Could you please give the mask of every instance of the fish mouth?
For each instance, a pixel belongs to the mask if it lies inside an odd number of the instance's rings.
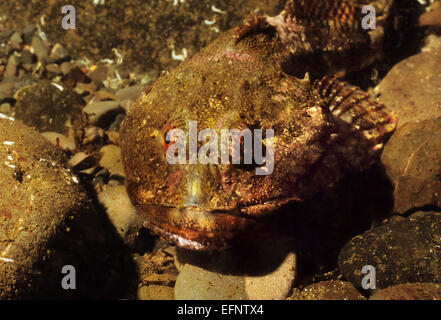
[[[197,251],[221,251],[230,247],[233,240],[242,236],[253,233],[259,225],[259,217],[267,216],[270,213],[294,201],[293,197],[283,199],[275,199],[261,204],[257,204],[232,210],[214,210],[208,211],[195,206],[182,208],[169,207],[165,206],[137,206],[137,212],[143,219],[143,225],[170,242],[182,248]]]

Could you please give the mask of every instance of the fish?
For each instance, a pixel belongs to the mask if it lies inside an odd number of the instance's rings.
[[[356,26],[356,10],[362,1],[307,1],[289,0],[281,14],[275,17],[251,16],[242,25],[227,31],[205,48],[156,80],[154,84],[146,88],[127,114],[121,126],[120,139],[127,191],[146,227],[174,244],[185,249],[199,251],[224,250],[230,247],[236,238],[253,232],[255,224],[295,202],[305,201],[324,188],[348,174],[365,170],[378,161],[383,147],[395,129],[397,120],[395,115],[361,89],[340,80],[331,74],[312,78],[307,73],[300,77],[287,70],[287,62],[312,53],[341,52],[362,42],[360,38],[371,41],[367,31]],[[255,155],[259,151],[272,161],[272,170],[266,174],[257,174],[270,166],[260,161],[236,162],[230,156],[227,161],[220,161],[221,155],[209,148],[209,157],[214,161],[207,163],[191,161],[191,152],[186,152],[181,161],[169,161],[180,149],[191,144],[192,122],[200,129],[210,129],[212,135],[222,136],[223,130],[249,130],[254,142],[250,145],[243,136],[239,137],[241,149],[238,159],[243,160],[247,152]],[[207,139],[193,142],[200,151]],[[255,134],[274,132],[270,140],[262,134],[257,140]],[[177,136],[170,133],[182,133],[181,141]],[[296,62],[289,65],[295,68]]]

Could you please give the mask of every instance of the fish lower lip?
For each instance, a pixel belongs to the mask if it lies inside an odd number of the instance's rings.
[[[239,216],[229,213],[222,212],[215,213],[206,211],[199,208],[192,207],[184,208],[175,208],[155,206],[141,206],[137,205],[137,213],[142,217],[144,226],[150,229],[169,241],[183,248],[187,249],[200,251],[215,250],[222,250],[228,247],[229,240],[242,233],[251,225],[255,223],[254,219],[247,219],[243,215]]]
[[[191,211],[209,214],[224,214],[237,216],[250,217],[249,215],[244,215],[248,210],[253,208],[260,207],[270,209],[275,208],[282,207],[289,204],[299,200],[300,199],[289,197],[284,198],[276,198],[266,201],[262,203],[251,204],[246,206],[234,208],[235,209],[212,209],[202,208],[198,206],[176,207],[168,206],[164,206],[159,204],[152,207],[158,207],[176,210]]]

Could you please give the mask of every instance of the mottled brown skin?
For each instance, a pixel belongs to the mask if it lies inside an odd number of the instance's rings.
[[[348,172],[363,170],[376,161],[384,141],[395,127],[395,119],[385,111],[383,106],[370,100],[366,93],[330,78],[325,78],[312,84],[307,78],[299,79],[284,73],[281,53],[284,46],[275,28],[261,18],[253,18],[244,26],[230,30],[206,48],[173,71],[163,76],[147,89],[127,114],[121,129],[121,144],[123,161],[127,176],[127,190],[140,215],[145,218],[145,225],[180,247],[196,250],[222,249],[228,246],[231,239],[246,232],[261,216],[267,215],[292,202],[306,199],[331,182],[335,181]],[[188,121],[198,121],[198,131],[207,128],[215,129],[220,134],[220,129],[247,128],[273,129],[275,133],[275,161],[273,174],[265,176],[256,175],[253,166],[247,167],[230,164],[208,165],[197,164],[171,165],[167,163],[165,134],[170,128],[188,129]]]

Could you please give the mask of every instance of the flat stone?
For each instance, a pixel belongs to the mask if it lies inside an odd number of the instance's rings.
[[[268,245],[262,244],[258,247],[249,250],[257,250],[259,256],[264,258],[249,262],[255,258],[236,252],[224,252],[211,256],[194,254],[179,250],[177,259],[178,264],[182,264],[175,286],[175,298],[179,300],[229,300],[234,299],[243,300],[247,299],[258,300],[281,300],[287,298],[295,280],[297,265],[297,260],[295,252],[285,252],[283,248],[284,244],[280,239],[272,239],[268,241]],[[252,263],[253,267],[248,266]]]
[[[180,272],[175,285],[174,291],[175,299],[178,300],[245,300],[248,298],[246,293],[244,277],[239,276],[225,275],[203,269],[197,266],[186,264]]]
[[[121,101],[125,100],[129,100],[136,101],[138,97],[141,93],[144,90],[145,86],[141,86],[139,85],[137,86],[132,86],[122,89],[118,90],[116,93],[117,98]]]
[[[109,219],[124,242],[130,245],[136,238],[138,232],[142,225],[139,220],[136,211],[136,209],[131,202],[127,193],[124,185],[105,185],[102,191],[98,195],[99,202],[105,207]]]
[[[61,74],[62,72],[60,67],[56,64],[49,64],[46,66],[46,70],[53,73],[57,74]]]
[[[115,116],[118,113],[122,111],[122,109],[117,101],[101,101],[99,102],[93,102],[88,104],[83,110],[85,112],[90,115],[90,119],[91,123],[95,124],[99,123],[102,118],[107,115],[109,117]]]
[[[102,155],[101,159],[99,162],[100,166],[107,169],[111,175],[117,175],[125,178],[125,173],[123,165],[121,159],[121,150],[118,146],[114,145],[106,145],[99,150]]]
[[[296,261],[296,255],[293,253],[289,253],[277,269],[267,275],[257,276],[245,276],[245,291],[248,299],[253,300],[280,300],[285,299],[288,295],[295,279]]]
[[[420,282],[425,283],[441,283],[441,214],[434,213],[410,218],[394,223],[390,223],[366,232],[354,238],[345,245],[341,251],[338,260],[340,270],[345,278],[358,288],[361,288],[362,280],[366,275],[362,273],[363,266],[372,265],[376,270],[376,288],[380,289],[399,284]]]
[[[75,171],[79,171],[83,170],[88,169],[95,166],[96,164],[96,160],[94,156],[83,152],[77,152],[73,157],[69,159],[68,164],[67,162],[68,167]]]
[[[57,132],[42,132],[41,135],[45,138],[53,145],[64,150],[68,150],[73,151],[76,149],[76,145],[74,140],[63,135]]]

